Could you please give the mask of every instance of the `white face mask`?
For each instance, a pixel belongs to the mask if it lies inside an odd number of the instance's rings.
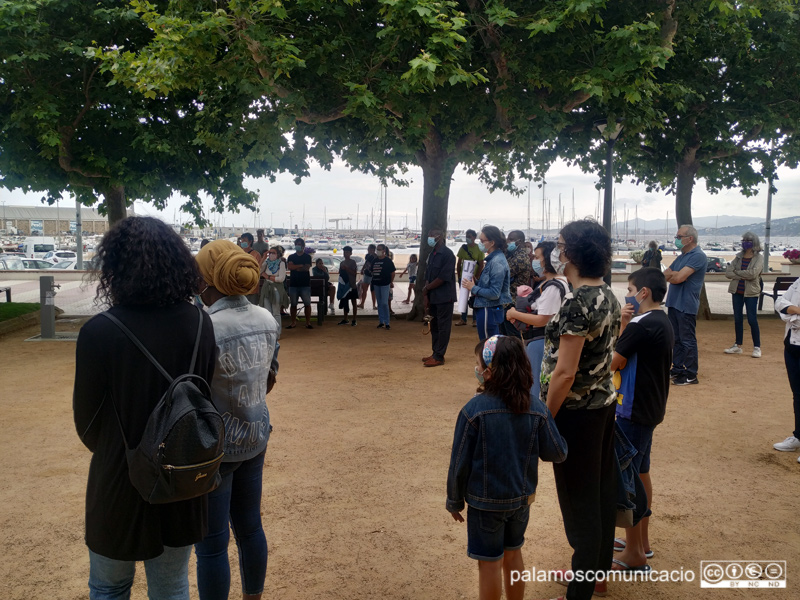
[[[563,275],[565,268],[569,261],[561,261],[560,256],[562,251],[556,246],[551,253],[551,261],[553,268],[558,275]]]

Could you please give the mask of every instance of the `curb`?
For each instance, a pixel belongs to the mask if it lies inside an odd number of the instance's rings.
[[[41,309],[6,321],[0,322],[0,336],[15,332],[35,325],[40,325],[41,321]],[[64,311],[56,306],[55,310],[57,319],[61,315],[62,315]]]

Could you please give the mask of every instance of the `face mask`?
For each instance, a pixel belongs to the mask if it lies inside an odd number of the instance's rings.
[[[634,315],[638,314],[640,306],[640,302],[636,298],[640,292],[638,292],[632,296],[625,296],[625,303],[633,305],[634,309]]]
[[[467,245],[471,245],[475,244],[475,240],[470,238],[467,238]]]
[[[485,370],[483,371],[479,370],[478,366],[475,366],[474,370],[476,378],[477,378],[478,382],[482,385],[485,383],[485,379],[483,374]]]
[[[299,253],[303,252],[303,246],[295,245],[295,250],[298,254]]]
[[[562,275],[564,272],[565,268],[569,261],[561,261],[560,256],[561,252],[557,246],[551,251],[551,261],[553,268],[557,274]]]
[[[479,241],[477,242],[478,248],[482,253],[484,253],[486,252],[486,248],[483,242]]]
[[[682,249],[684,245],[682,238],[675,238],[675,245],[677,249]]]
[[[542,262],[538,259],[534,259],[531,264],[533,269],[537,276],[541,275],[543,271]]]
[[[383,251],[378,251],[377,254],[378,258],[384,258],[385,254]]]
[[[752,249],[754,245],[754,241],[745,241],[743,240],[741,245],[743,250],[747,250]]]
[[[427,240],[427,242],[430,247],[434,247],[436,244],[436,239],[433,237],[428,237]]]
[[[249,245],[248,242],[240,242],[240,247],[244,249],[247,249]]]
[[[516,242],[513,242],[513,241],[509,243],[507,247],[508,248],[508,252],[513,252],[515,251],[517,247]]]

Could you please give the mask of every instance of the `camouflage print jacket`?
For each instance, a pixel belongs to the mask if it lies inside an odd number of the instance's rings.
[[[617,398],[610,367],[620,328],[620,306],[610,287],[604,284],[600,286],[582,286],[567,294],[560,310],[547,325],[545,331],[545,345],[541,376],[540,398],[546,403],[551,377],[557,362],[561,335],[584,336],[585,340],[574,381],[562,408],[571,409],[596,409],[610,405]]]
[[[516,298],[516,290],[519,285],[530,285],[532,273],[532,267],[527,248],[523,245],[519,245],[513,253],[506,254],[510,272],[510,292],[513,300]]]

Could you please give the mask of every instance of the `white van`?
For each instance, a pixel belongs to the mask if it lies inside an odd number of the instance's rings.
[[[46,253],[55,251],[55,239],[52,237],[44,237],[39,236],[35,237],[27,237],[23,243],[22,250],[26,258],[37,259],[43,258]]]

